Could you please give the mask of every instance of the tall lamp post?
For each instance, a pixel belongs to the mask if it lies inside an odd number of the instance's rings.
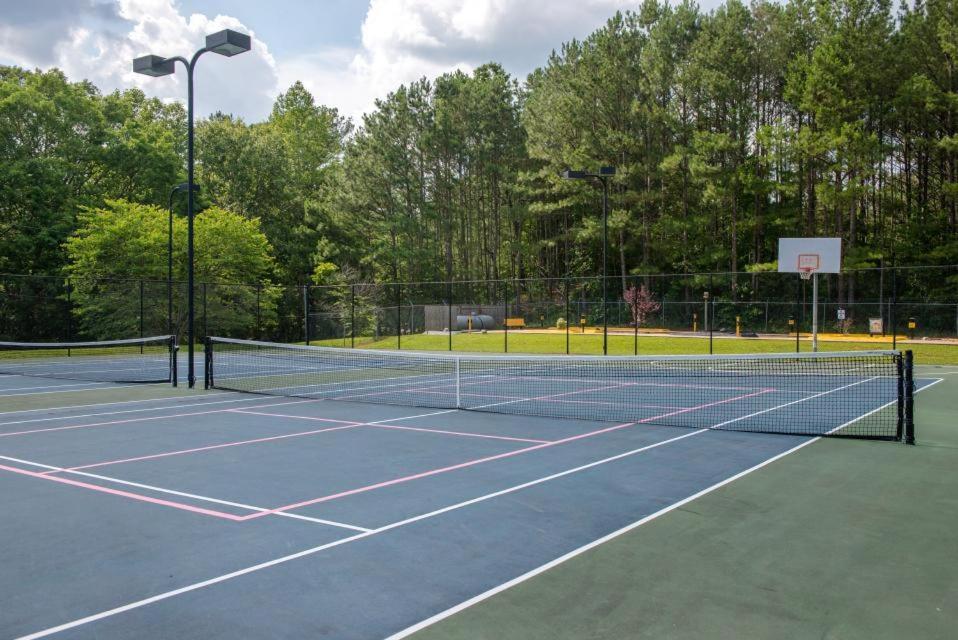
[[[173,204],[173,200],[176,193],[186,191],[189,187],[188,183],[180,183],[173,187],[170,192],[168,209],[169,213],[168,236],[168,276],[167,283],[168,305],[168,331],[169,335],[174,335],[173,316],[173,221],[174,215]],[[199,185],[193,185],[193,190],[199,193]]]
[[[616,168],[611,166],[600,167],[599,173],[591,173],[584,171],[564,170],[561,175],[566,179],[597,179],[602,183],[603,191],[603,222],[602,267],[602,299],[603,321],[603,355],[608,355],[608,319],[607,296],[607,281],[608,271],[607,264],[608,242],[608,215],[609,181],[616,173]]]
[[[195,338],[194,325],[195,310],[194,301],[194,116],[193,109],[194,99],[193,82],[195,66],[200,56],[208,51],[229,57],[251,50],[251,39],[249,35],[228,29],[206,36],[206,46],[196,51],[190,61],[180,55],[168,58],[152,55],[140,57],[133,60],[133,72],[155,77],[173,74],[175,70],[175,62],[179,61],[186,67],[188,79],[187,93],[188,117],[188,180],[187,184],[188,200],[188,338],[188,381],[190,389],[194,387],[196,379],[194,357]]]

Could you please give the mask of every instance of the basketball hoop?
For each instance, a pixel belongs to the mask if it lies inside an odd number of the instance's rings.
[[[801,279],[806,280],[810,280],[813,273],[819,269],[820,261],[820,254],[798,254],[798,260],[797,269],[800,274]]]

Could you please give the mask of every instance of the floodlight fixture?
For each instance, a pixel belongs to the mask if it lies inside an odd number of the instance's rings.
[[[603,223],[602,246],[602,294],[603,316],[603,354],[608,355],[608,305],[607,290],[608,268],[608,241],[609,181],[616,173],[616,168],[612,166],[602,166],[597,174],[581,170],[565,169],[560,175],[565,179],[586,179],[593,178],[597,179],[602,183],[603,191],[603,202],[602,219]]]
[[[222,31],[206,36],[206,50],[228,57],[231,57],[251,50],[251,36],[230,29],[226,29]]]
[[[194,77],[195,65],[204,53],[212,52],[229,57],[251,50],[251,36],[227,29],[207,36],[206,46],[196,51],[190,60],[180,56],[167,58],[151,55],[136,58],[133,62],[133,72],[156,77],[173,74],[175,61],[181,62],[187,70],[187,181],[186,185],[188,230],[187,241],[188,315],[187,328],[188,354],[188,382],[191,389],[195,384],[195,303],[194,198],[196,191],[194,180]],[[172,331],[172,201],[174,194],[185,189],[179,184],[170,194],[170,225],[168,278],[170,291],[169,316]]]
[[[175,60],[153,55],[148,55],[133,59],[133,72],[153,77],[158,77],[173,74],[175,70],[174,66]]]

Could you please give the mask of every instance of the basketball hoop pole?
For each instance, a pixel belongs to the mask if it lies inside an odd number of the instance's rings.
[[[812,352],[818,352],[818,272],[812,273],[813,295],[812,324]]]

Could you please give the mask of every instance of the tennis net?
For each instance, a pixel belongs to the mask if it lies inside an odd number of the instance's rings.
[[[206,339],[206,387],[292,397],[608,421],[622,421],[684,427],[806,435],[913,441],[912,398],[912,361],[911,352],[883,351],[717,356],[592,357],[574,356],[500,356],[412,353],[315,347],[223,338]]]
[[[143,383],[176,382],[176,340],[174,336],[157,336],[145,338],[89,342],[51,343],[0,342],[0,374],[100,382]]]

